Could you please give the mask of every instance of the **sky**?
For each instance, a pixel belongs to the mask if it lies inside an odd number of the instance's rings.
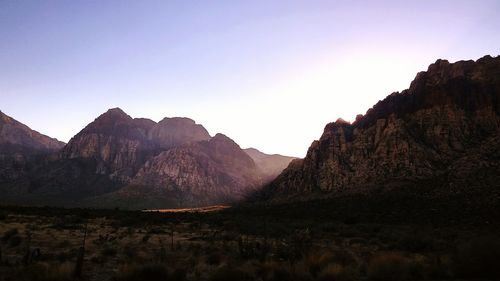
[[[215,1],[140,1],[0,0],[0,110],[35,130],[65,142],[109,108],[119,107],[133,117],[143,117],[158,121],[166,117],[188,117],[203,125],[213,135],[220,132],[234,139],[242,148],[254,147],[264,152],[303,157],[312,141],[320,137],[326,124],[340,118],[351,121],[390,93],[408,88],[415,75],[440,58],[451,61],[477,59],[487,54],[495,56],[500,54],[500,1],[313,1],[237,0]]]

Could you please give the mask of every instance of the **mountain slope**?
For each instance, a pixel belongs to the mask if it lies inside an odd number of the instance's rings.
[[[44,155],[56,152],[64,146],[64,143],[39,133],[31,129],[27,126],[21,123],[0,111],[0,182],[14,181],[25,176],[26,169],[29,162]]]
[[[148,119],[133,118],[118,108],[113,108],[102,114],[78,133],[59,152],[49,157],[42,155],[36,159],[30,159],[22,173],[14,173],[15,177],[2,176],[0,187],[2,194],[1,202],[44,205],[85,206],[139,208],[186,206],[197,206],[218,203],[227,203],[242,199],[245,195],[261,185],[263,177],[252,159],[231,139],[221,134],[211,137],[204,127],[187,118],[166,118],[157,123]]]
[[[151,157],[158,152],[157,147],[148,139],[147,134],[156,124],[154,121],[143,119],[134,119],[118,108],[114,108],[101,115],[71,139],[61,152],[61,159],[74,159],[79,158],[92,160],[96,163],[95,172],[97,174],[106,175],[112,179],[125,182],[129,181],[150,156]]]
[[[254,162],[233,140],[222,134],[218,134],[209,140],[193,142],[164,151],[147,161],[134,178],[129,186],[114,193],[99,198],[92,203],[96,205],[107,205],[112,204],[123,207],[146,208],[189,207],[234,202],[242,199],[248,194],[255,191],[262,183],[261,176],[257,167]],[[141,197],[143,202],[137,202],[137,197]]]
[[[35,153],[36,152],[52,152],[61,149],[64,145],[64,143],[39,133],[33,130],[9,116],[0,111],[0,151],[12,153],[17,149],[21,152],[23,151]]]
[[[485,191],[485,200],[498,200],[499,191],[495,183],[499,179],[500,162],[498,141],[500,132],[500,57],[494,58],[487,56],[476,61],[460,61],[452,64],[444,60],[438,60],[424,72],[419,73],[409,88],[400,93],[394,93],[378,103],[363,116],[359,116],[352,125],[340,119],[327,125],[320,139],[312,143],[305,159],[293,162],[278,178],[265,188],[263,195],[268,198],[306,197],[315,193],[332,194],[372,192],[381,188],[391,189],[406,186],[432,186],[429,196],[444,196],[458,192]]]
[[[210,139],[210,136],[207,130],[201,125],[195,123],[192,119],[186,118],[175,117],[173,118],[165,118],[153,126],[148,132],[148,138],[157,144],[163,149],[167,149],[191,142],[201,141]]]
[[[293,160],[296,158],[290,157],[277,154],[269,155],[271,154],[266,154],[254,148],[248,148],[244,150],[254,161],[263,177],[267,180],[271,180],[278,176],[289,164]]]

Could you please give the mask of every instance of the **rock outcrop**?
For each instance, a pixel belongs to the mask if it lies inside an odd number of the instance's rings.
[[[154,143],[148,139],[148,132],[157,125],[154,121],[146,119],[134,119],[118,108],[114,108],[109,110],[97,118],[71,139],[61,152],[61,158],[66,159],[76,159],[78,158],[89,159],[96,161],[95,174],[107,175],[112,179],[124,182],[128,182],[148,159],[156,154],[158,150]]]
[[[305,159],[292,162],[286,170],[266,188],[263,194],[268,198],[279,198],[288,195],[319,193],[337,194],[343,192],[363,192],[371,188],[415,184],[425,181],[439,182],[434,193],[439,193],[454,187],[455,192],[468,188],[464,183],[474,186],[483,181],[482,187],[488,189],[498,196],[498,186],[491,180],[499,177],[500,165],[499,151],[500,121],[500,57],[494,58],[487,56],[475,61],[460,61],[452,64],[445,60],[439,60],[429,66],[427,71],[418,73],[410,88],[399,93],[394,93],[378,103],[363,116],[359,115],[356,120],[351,124],[340,119],[327,125],[320,139],[312,143]],[[466,181],[460,180],[469,177]]]
[[[243,198],[262,184],[259,172],[254,162],[233,140],[222,134],[217,134],[211,139],[197,142],[193,142],[164,151],[146,162],[137,174],[129,187],[119,192],[122,198],[124,193],[133,193],[145,188],[151,189],[149,193],[155,192],[158,198],[168,193],[169,200],[174,202],[175,206],[194,206],[234,202]]]
[[[209,140],[210,136],[207,130],[201,125],[195,123],[192,119],[176,117],[174,118],[165,118],[153,126],[148,132],[148,138],[158,145],[163,149],[168,149],[182,145],[186,143]]]

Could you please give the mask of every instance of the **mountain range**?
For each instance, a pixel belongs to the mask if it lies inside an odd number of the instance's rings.
[[[33,131],[26,126],[2,113],[1,127],[2,161],[2,172],[0,180],[2,203],[96,207],[157,208],[199,206],[234,202],[240,200],[279,174],[293,158],[279,155],[268,155],[253,149],[248,154],[231,139],[223,134],[217,134],[212,137],[204,127],[188,118],[165,118],[157,123],[148,119],[131,117],[117,107],[102,114],[65,144]]]
[[[417,197],[423,202],[453,202],[477,208],[495,207],[500,199],[500,75],[500,57],[486,56],[476,61],[460,61],[453,63],[441,59],[430,65],[426,71],[418,73],[408,89],[390,94],[351,123],[340,119],[327,125],[320,139],[312,142],[304,159],[265,154],[255,149],[242,149],[230,138],[222,134],[211,136],[203,126],[188,118],[166,118],[158,122],[141,118],[133,118],[118,108],[110,109],[84,128],[66,144],[34,131],[5,114],[0,113],[0,203],[94,207],[153,208],[188,207],[237,202],[248,199],[268,203],[274,203],[359,195],[374,197],[398,193],[398,198]]]

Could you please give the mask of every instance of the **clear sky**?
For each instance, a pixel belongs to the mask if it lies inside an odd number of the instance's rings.
[[[392,92],[405,89],[417,73],[439,58],[451,60],[477,59],[487,54],[494,56],[500,54],[500,1],[309,1],[239,0],[217,1],[152,1],[0,0],[0,110],[40,132],[67,142],[70,138],[101,113],[112,107],[119,107],[133,117],[144,117],[159,121],[164,117],[187,116],[204,125],[212,135],[218,132],[228,135],[243,147],[255,147],[265,152],[303,157],[312,141],[319,138],[325,125],[341,117],[349,121]]]

